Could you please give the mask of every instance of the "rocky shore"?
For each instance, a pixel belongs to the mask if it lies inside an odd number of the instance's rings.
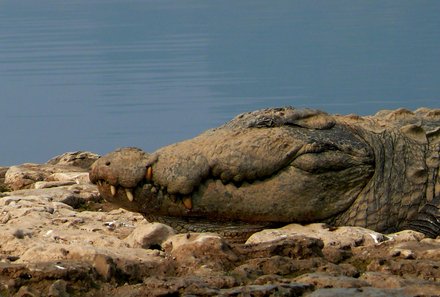
[[[306,226],[292,224],[279,229],[265,230],[252,235],[245,244],[233,245],[215,233],[198,233],[178,234],[171,228],[163,224],[147,222],[141,215],[116,208],[102,200],[94,184],[89,183],[88,168],[100,156],[87,152],[74,152],[56,157],[44,164],[24,164],[0,169],[0,296],[128,296],[387,296],[440,296],[440,239],[429,239],[414,230],[385,235],[364,228],[352,227],[332,228],[319,223]]]

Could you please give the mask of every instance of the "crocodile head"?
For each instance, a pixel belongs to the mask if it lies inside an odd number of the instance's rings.
[[[164,147],[151,154],[136,148],[122,148],[102,157],[94,163],[90,172],[90,178],[105,199],[126,209],[142,213],[148,219],[163,221],[183,230],[201,231],[223,229],[229,226],[235,230],[258,228],[273,224],[321,221],[337,216],[347,210],[368,182],[374,172],[374,155],[370,147],[357,131],[336,122],[332,116],[322,112],[308,109],[279,108],[268,109],[242,114],[219,128],[209,130],[192,139]]]

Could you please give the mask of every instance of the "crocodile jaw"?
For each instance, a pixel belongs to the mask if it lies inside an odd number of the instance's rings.
[[[139,150],[131,148],[125,148],[103,157],[94,164],[90,174],[91,181],[96,184],[102,196],[108,201],[128,210],[143,213],[145,216],[187,218],[198,220],[209,219],[220,224],[233,221],[246,222],[252,224],[266,225],[273,223],[308,222],[324,220],[337,214],[349,207],[368,181],[373,172],[372,166],[368,164],[359,164],[334,172],[310,173],[295,167],[299,165],[308,167],[313,162],[307,154],[294,160],[291,165],[285,167],[273,175],[262,180],[246,181],[239,184],[227,183],[212,177],[201,182],[195,190],[187,194],[169,193],[166,187],[157,182],[160,178],[155,177],[163,173],[156,170],[157,159],[151,159],[149,155]],[[136,184],[132,181],[128,183],[122,174],[136,172]],[[114,169],[109,168],[112,164],[117,165]],[[120,159],[124,161],[115,161]]]

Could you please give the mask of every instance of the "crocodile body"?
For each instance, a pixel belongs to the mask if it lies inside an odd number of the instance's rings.
[[[90,171],[90,178],[105,199],[129,210],[142,213],[147,219],[166,223],[181,231],[215,231],[229,237],[238,236],[244,237],[263,228],[294,223],[326,222],[334,226],[347,225],[367,227],[382,232],[390,232],[408,228],[416,229],[434,237],[440,233],[440,198],[439,163],[440,141],[440,110],[422,108],[413,112],[408,110],[382,111],[373,116],[332,115],[316,110],[286,107],[259,110],[242,114],[222,126],[207,131],[192,139],[164,147],[151,154],[136,148],[119,149],[97,160]]]

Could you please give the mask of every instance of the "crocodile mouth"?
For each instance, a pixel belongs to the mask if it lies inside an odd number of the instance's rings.
[[[138,184],[134,187],[125,187],[121,185],[115,185],[104,179],[99,179],[93,182],[98,186],[99,191],[104,194],[105,198],[110,202],[118,204],[122,202],[126,207],[127,203],[134,203],[138,202],[137,199],[144,199],[145,194],[155,196],[160,200],[164,200],[165,199],[170,201],[185,208],[188,212],[192,210],[193,206],[192,196],[200,193],[200,190],[205,184],[215,182],[222,181],[211,175],[202,181],[198,186],[194,188],[192,192],[188,194],[176,193],[172,193],[168,192],[167,187],[154,182],[153,177],[153,168],[150,166],[146,166],[145,174],[145,178],[138,182]],[[262,180],[244,181],[239,182],[221,183],[225,185],[232,185],[237,188],[245,187],[255,183],[264,182],[264,180],[269,179],[276,175],[275,173],[274,175]],[[121,196],[126,198],[122,201],[120,200]]]
[[[220,182],[211,178],[204,181],[193,193],[186,195],[169,193],[165,187],[154,183],[152,177],[152,168],[147,166],[145,179],[141,180],[135,187],[127,188],[120,185],[113,185],[103,179],[95,181],[99,191],[106,201],[110,202],[130,211],[139,212],[150,222],[158,222],[166,224],[170,226],[180,233],[191,232],[214,232],[227,239],[231,243],[242,243],[251,235],[256,232],[269,228],[276,228],[284,226],[286,223],[253,221],[251,222],[238,219],[233,220],[220,217],[207,217],[203,214],[193,212],[193,196],[199,194],[206,184]],[[165,203],[169,210],[173,209],[169,215],[158,214]],[[246,182],[241,185],[233,185],[236,187],[244,187],[251,183]],[[259,183],[263,181],[255,181],[255,183]]]
[[[121,185],[114,185],[103,179],[96,180],[96,183],[100,192],[104,194],[105,198],[110,202],[118,204],[122,202],[120,198],[125,196],[125,202],[132,203],[138,202],[139,192],[142,192],[145,196],[145,193],[151,193],[150,195],[156,196],[160,199],[167,199],[175,203],[180,204],[188,210],[191,210],[193,206],[191,198],[192,194],[186,195],[184,196],[180,194],[172,194],[167,191],[166,187],[156,184],[151,179],[146,178],[146,179],[141,181],[134,187],[129,188]],[[146,169],[151,171],[151,166]],[[127,203],[123,203],[125,207],[126,204]]]

